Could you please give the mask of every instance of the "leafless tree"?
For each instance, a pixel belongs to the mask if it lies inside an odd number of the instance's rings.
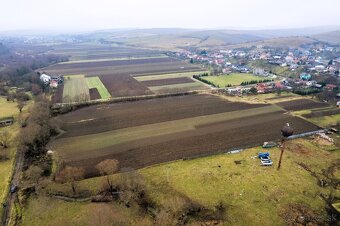
[[[5,129],[1,131],[0,132],[0,145],[5,148],[8,148],[9,146],[9,144],[11,136],[10,132],[6,129]]]
[[[21,100],[18,100],[17,103],[17,107],[20,113],[21,113],[23,108],[24,108],[25,104],[25,102]]]
[[[25,178],[37,184],[39,183],[39,180],[43,172],[43,171],[40,167],[33,165],[29,167],[28,170],[25,171]]]
[[[104,160],[96,165],[96,168],[102,176],[105,176],[106,174],[106,179],[108,184],[110,188],[110,192],[114,191],[113,190],[113,186],[112,181],[110,178],[111,175],[115,173],[119,170],[119,161],[115,159],[106,159],[108,160]]]
[[[70,183],[73,193],[74,194],[76,194],[76,181],[80,180],[84,178],[85,171],[83,168],[79,167],[74,167],[66,166],[57,176],[56,180],[62,183]]]

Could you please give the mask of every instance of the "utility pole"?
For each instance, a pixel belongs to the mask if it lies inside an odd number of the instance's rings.
[[[281,143],[281,150],[278,166],[277,170],[279,170],[281,166],[282,159],[285,148],[285,144],[288,137],[294,134],[292,133],[294,132],[292,127],[290,127],[289,123],[285,123],[287,124],[281,129],[282,138]]]

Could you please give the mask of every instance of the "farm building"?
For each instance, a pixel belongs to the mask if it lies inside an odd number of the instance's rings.
[[[14,120],[14,118],[12,117],[7,117],[9,118],[4,118],[0,119],[0,127],[9,126],[13,124]]]
[[[42,82],[46,85],[50,83],[51,77],[49,75],[45,74],[41,74],[40,78],[41,82]]]
[[[51,80],[50,85],[51,88],[57,88],[58,86],[58,82],[55,80]]]

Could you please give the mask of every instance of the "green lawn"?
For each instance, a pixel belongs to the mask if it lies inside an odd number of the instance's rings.
[[[102,82],[99,77],[86,77],[86,81],[89,88],[89,89],[94,88],[96,88],[98,91],[102,99],[107,99],[112,97]]]
[[[337,115],[328,116],[318,117],[307,119],[317,125],[324,127],[327,127],[335,125],[340,123],[340,114],[335,114]]]
[[[206,207],[211,208],[221,201],[228,206],[226,213],[229,225],[285,225],[285,221],[280,215],[285,208],[287,204],[303,203],[323,215],[325,214],[325,203],[318,194],[327,194],[331,193],[331,187],[321,187],[317,185],[317,180],[296,163],[302,162],[310,166],[313,171],[319,173],[340,158],[340,150],[332,151],[326,151],[335,147],[321,146],[308,139],[298,139],[287,142],[287,149],[284,155],[281,170],[275,169],[279,158],[280,150],[276,148],[263,150],[259,147],[249,149],[237,154],[223,154],[191,160],[171,162],[157,165],[139,170],[146,183],[150,197],[160,206],[165,206],[172,202],[176,197],[186,197]],[[83,212],[93,203],[69,203],[50,199],[32,198],[24,212],[23,225],[43,225],[51,219],[51,226],[60,223],[71,225],[89,225],[89,212]],[[99,192],[105,178],[97,177],[81,181],[78,186],[80,190],[89,190],[94,194]],[[269,151],[275,166],[271,167],[261,167],[258,158],[250,158],[262,151]],[[46,189],[52,193],[71,192],[70,185],[48,183]],[[339,191],[333,190],[334,195],[340,196]],[[339,170],[333,173],[339,177]],[[235,164],[235,161],[241,161],[241,164]],[[99,204],[99,208],[108,204]],[[66,219],[63,223],[57,219]],[[117,205],[112,202],[112,206]]]
[[[14,115],[18,113],[17,103],[15,102],[10,101],[9,103],[6,99],[7,98],[0,97],[0,118],[13,116]]]
[[[4,149],[0,146],[0,154],[4,154],[9,158],[6,160],[0,160],[0,218],[1,216],[3,206],[1,205],[5,198],[8,193],[10,178],[12,173],[14,158],[16,151],[17,146],[16,141],[16,136],[20,129],[19,124],[15,122],[13,125],[6,127],[0,127],[0,131],[8,130],[11,135],[10,144],[8,149]],[[12,116],[16,119],[19,113],[16,102],[7,102],[5,97],[0,97],[0,117],[7,117]],[[23,108],[23,112],[20,114],[27,114],[31,101]]]
[[[66,225],[75,226],[79,225],[90,226],[96,225],[100,226],[121,225],[152,225],[151,220],[139,217],[136,212],[131,211],[131,209],[119,205],[115,203],[94,203],[88,202],[84,203],[78,202],[67,202],[47,197],[41,197],[37,198],[31,198],[29,199],[23,215],[22,225],[33,226],[31,225],[40,226],[46,225],[53,226],[57,226]]]
[[[211,82],[217,86],[221,88],[223,88],[230,84],[233,86],[237,86],[241,84],[243,82],[254,80],[262,80],[266,79],[265,77],[261,77],[253,75],[254,74],[237,73],[233,73],[228,75],[212,76],[207,76],[202,78],[205,79]]]

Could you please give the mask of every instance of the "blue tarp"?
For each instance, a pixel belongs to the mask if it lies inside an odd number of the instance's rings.
[[[258,153],[258,156],[259,158],[264,157],[269,157],[270,154],[267,152],[262,152]]]

